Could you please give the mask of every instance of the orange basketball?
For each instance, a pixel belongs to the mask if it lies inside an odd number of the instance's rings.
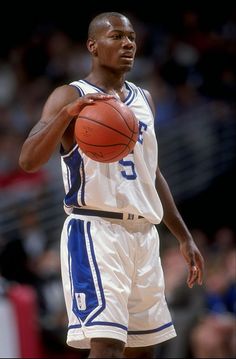
[[[87,156],[96,161],[100,162],[109,163],[121,160],[133,150],[138,138],[138,122],[133,112],[125,104],[118,100],[114,99],[110,99],[105,101],[101,100],[97,100],[91,105],[85,106],[81,111],[76,119],[74,132],[76,140],[80,148]]]

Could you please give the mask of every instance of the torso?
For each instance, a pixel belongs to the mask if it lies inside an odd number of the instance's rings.
[[[157,164],[157,145],[154,128],[154,118],[150,107],[143,90],[139,88],[132,83],[126,81],[123,102],[131,108],[139,122],[139,138],[132,153],[127,156],[121,161],[107,164],[94,161],[90,159],[75,145],[70,152],[62,155],[62,171],[66,194],[65,201],[65,210],[69,214],[73,206],[80,207],[86,206],[92,208],[118,212],[125,212],[142,215],[148,219],[151,223],[159,223],[162,218],[163,212],[161,203],[155,188],[155,180]],[[71,83],[70,85],[75,86],[81,96],[94,92],[104,92],[104,90],[91,84],[84,80],[80,80]]]

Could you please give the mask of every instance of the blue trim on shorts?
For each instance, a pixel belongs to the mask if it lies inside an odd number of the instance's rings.
[[[133,331],[128,331],[129,336],[130,335],[134,335],[149,334],[161,331],[168,327],[172,326],[173,324],[174,323],[171,322],[167,323],[160,327],[153,329],[149,330]]]
[[[95,255],[90,230],[92,223],[88,222],[85,230],[85,221],[78,219],[71,219],[68,226],[68,262],[71,285],[72,303],[72,310],[79,320],[84,322],[91,313],[95,311],[95,312],[89,321],[90,321],[103,311],[105,307],[105,299],[102,286],[101,279]],[[86,308],[84,309],[79,308],[78,303],[78,298],[81,294],[85,295]],[[98,284],[98,288],[95,287],[94,279],[91,268],[91,264],[94,268],[96,273],[96,279]],[[101,303],[99,303],[97,291],[98,289],[101,299]],[[86,240],[85,231],[87,231],[89,246]],[[90,250],[92,259],[89,260],[88,250]]]
[[[86,322],[85,327],[89,327],[97,325],[106,326],[117,327],[122,329],[127,332],[127,327],[123,325],[118,323],[108,322],[99,321],[95,321],[91,323],[87,323]],[[69,331],[71,329],[81,328],[82,326],[79,324],[74,324],[76,325],[69,325],[68,327]]]
[[[92,326],[96,325],[107,326],[117,327],[122,329],[126,331],[126,333],[128,329],[127,327],[123,325],[118,323],[108,322],[99,321],[95,321],[91,323],[91,322],[86,323],[85,326]]]
[[[160,327],[153,329],[149,330],[137,331],[128,331],[128,335],[137,335],[150,334],[161,331],[173,325],[173,323],[171,322],[169,322]],[[97,321],[95,321],[91,323],[86,323],[85,326],[92,326],[96,325],[107,326],[117,327],[127,331],[127,327],[123,325],[117,323],[109,322]],[[81,328],[81,325],[79,324],[75,325],[71,325],[67,328],[70,329],[77,328]]]
[[[91,323],[94,318],[96,317],[105,309],[106,305],[105,297],[102,284],[101,278],[95,255],[92,238],[91,233],[91,222],[87,222],[87,231],[88,237],[90,244],[91,253],[95,270],[96,272],[98,285],[102,303],[102,305],[99,310],[95,312],[93,316],[90,318],[86,324],[87,324]]]

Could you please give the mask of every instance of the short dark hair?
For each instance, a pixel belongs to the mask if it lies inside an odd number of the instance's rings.
[[[106,20],[111,17],[120,17],[118,18],[126,17],[126,16],[120,13],[116,12],[103,12],[94,17],[91,21],[88,28],[88,38],[94,38],[98,29],[99,25],[100,25]]]

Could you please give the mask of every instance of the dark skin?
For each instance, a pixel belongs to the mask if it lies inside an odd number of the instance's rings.
[[[114,97],[119,97],[123,102],[127,95],[124,83],[126,73],[132,69],[136,50],[135,33],[132,26],[126,17],[109,16],[96,24],[96,32],[87,39],[87,46],[92,58],[92,70],[85,79],[104,90],[104,94],[89,94],[80,98],[78,92],[74,87],[66,85],[56,88],[49,97],[44,106],[41,118],[32,130],[22,147],[19,162],[21,167],[28,172],[35,172],[49,160],[57,146],[61,143],[65,151],[69,151],[75,143],[74,134],[74,120],[84,106],[89,106],[96,100],[104,100]],[[178,239],[180,246],[180,250],[187,263],[189,271],[187,283],[190,288],[196,283],[202,285],[204,261],[193,239],[176,206],[168,185],[159,168],[157,168],[156,177],[156,187],[163,205],[164,211],[163,221],[170,231]],[[154,347],[134,348],[126,348],[124,343],[115,339],[95,338],[91,340],[91,347],[89,358],[123,358],[154,358]],[[150,94],[146,90],[146,94],[154,110],[153,103]]]

